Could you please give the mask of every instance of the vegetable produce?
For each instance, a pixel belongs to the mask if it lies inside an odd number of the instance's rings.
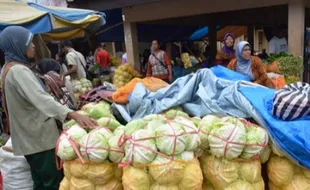
[[[306,190],[310,189],[310,171],[309,169],[305,169],[298,166],[291,162],[290,160],[283,156],[281,157],[278,156],[273,154],[269,160],[267,164],[267,169],[269,181],[269,186],[270,190]]]
[[[59,137],[59,141],[57,145],[57,156],[58,156],[63,160],[72,160],[76,158],[77,156],[74,147],[79,147],[78,143],[81,143],[82,138],[87,135],[87,132],[83,129],[77,125],[74,125]]]
[[[83,145],[80,150],[80,151],[82,155],[85,160],[89,160],[93,162],[98,163],[105,161],[107,159],[109,152],[109,148],[108,139],[105,134],[108,132],[103,132],[103,130],[107,130],[105,128],[101,128],[101,129],[91,131],[91,132],[82,139],[82,145]],[[112,133],[111,136],[113,136]]]
[[[118,127],[121,125],[116,119],[111,118],[107,117],[102,117],[104,118],[99,118],[101,119],[97,120],[98,125],[101,127],[105,127],[111,130],[112,131],[113,131]]]
[[[157,136],[156,141],[156,146],[159,150],[159,151],[168,155],[179,154],[185,151],[188,136],[184,135],[180,135],[185,132],[184,128],[181,124],[174,122],[168,122],[165,124],[160,126],[155,129],[155,136]]]
[[[181,59],[184,65],[184,69],[185,67],[186,69],[192,67],[192,65],[190,57],[188,53],[182,53],[181,55]]]
[[[208,148],[209,148],[209,142],[208,138],[210,133],[212,129],[216,128],[221,125],[222,125],[221,119],[215,116],[211,115],[207,115],[201,120],[198,126],[199,130],[199,136],[201,140],[200,148],[204,150]]]
[[[79,100],[79,96],[83,94],[85,91],[90,90],[93,88],[91,81],[88,80],[84,78],[80,79],[82,80],[73,80],[72,82],[74,94],[75,100],[77,103]]]
[[[228,123],[224,123],[224,125],[220,127],[216,128],[213,129],[208,137],[210,148],[211,153],[217,157],[223,157],[229,159],[237,158],[241,155],[243,150],[245,146],[244,144],[246,141],[246,128],[242,125],[236,125]]]
[[[133,69],[129,63],[125,63],[127,64],[120,65],[116,70],[114,75],[113,84],[118,88],[122,87],[132,79],[139,76],[138,72],[137,72]]]
[[[132,134],[132,138],[139,141],[136,143],[140,145],[138,146],[130,142],[131,141],[127,141],[125,145],[125,150],[126,154],[124,159],[126,160],[124,161],[129,161],[140,164],[148,164],[152,162],[155,159],[156,155],[155,151],[157,150],[156,147],[155,140],[150,137],[153,137],[154,135],[151,131],[143,129],[139,129]],[[138,140],[140,139],[146,139],[144,140]]]
[[[117,167],[117,165],[110,163],[106,162],[102,163],[88,163],[82,164],[80,161],[77,160],[73,161],[66,161],[64,164],[65,175],[65,177],[61,183],[59,189],[62,190],[68,190],[72,189],[85,190],[85,189],[89,190],[121,190],[123,189],[121,181],[122,175],[122,169]]]
[[[267,144],[268,140],[268,136],[267,132],[263,128],[254,126],[247,126],[250,128],[247,133],[246,136],[246,144],[247,144],[242,153],[241,157],[246,158],[251,158],[260,154],[263,150]]]
[[[229,161],[225,159],[221,158],[217,158],[207,152],[200,158],[201,166],[206,180],[209,181],[216,190],[224,190],[228,189],[233,190],[264,190],[264,182],[261,175],[261,165],[259,160],[255,160],[241,161],[239,162],[235,160]]]

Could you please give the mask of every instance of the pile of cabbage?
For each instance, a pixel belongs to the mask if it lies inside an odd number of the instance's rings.
[[[292,162],[280,151],[273,145],[272,148],[273,153],[267,163],[267,170],[269,181],[269,189],[272,190],[309,190],[310,188],[310,169],[302,168],[296,165]]]
[[[268,144],[268,135],[265,129],[245,121],[232,117],[225,117],[221,118],[211,115],[207,115],[200,121],[199,126],[199,134],[201,141],[200,150],[207,151],[218,158],[224,158],[230,160],[238,158],[250,159],[259,156],[263,152],[265,148]]]
[[[121,65],[116,69],[113,80],[113,84],[118,88],[120,88],[124,86],[130,81],[134,78],[139,76],[138,72],[134,70],[130,64],[128,63]]]
[[[122,162],[128,166],[124,168],[123,179],[123,183],[124,189],[138,189],[140,190],[159,189],[186,190],[184,189],[199,190],[202,188],[203,177],[199,162],[195,158],[194,153],[198,148],[200,144],[200,139],[198,133],[198,129],[194,122],[188,117],[177,116],[172,119],[168,119],[165,115],[149,115],[147,117],[129,122],[125,127],[119,127],[117,130],[124,135],[121,141],[125,151],[125,156]]]
[[[82,80],[73,80],[72,82],[74,94],[74,97],[77,103],[78,99],[79,100],[80,95],[87,91],[87,90],[91,90],[93,87],[91,81],[90,81],[85,78],[80,79]]]
[[[111,105],[107,102],[103,100],[101,102],[95,103],[96,102],[89,103],[83,106],[81,110],[78,111],[79,114],[87,116],[93,119],[97,120],[98,126],[107,128],[113,132],[116,128],[120,126],[120,123],[116,120],[111,111]],[[66,122],[63,127],[65,129],[67,129],[76,124],[76,122],[75,120],[71,120],[67,122]]]
[[[265,185],[263,179],[261,175],[261,164],[259,160],[249,160],[245,161],[229,160],[222,158],[218,158],[211,154],[206,151],[200,159],[200,161],[204,176],[206,181],[204,185],[205,189],[214,190],[265,190]]]
[[[92,164],[94,163],[86,163],[84,164],[77,160],[73,161],[68,161],[64,162],[64,172],[65,176],[60,185],[59,190],[123,190],[122,181],[122,169],[115,164],[107,162]]]

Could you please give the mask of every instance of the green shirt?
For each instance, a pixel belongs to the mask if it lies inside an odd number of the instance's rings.
[[[56,142],[59,136],[59,131],[58,131],[55,119],[64,122],[68,113],[72,112],[70,109],[54,100],[54,98],[46,92],[41,85],[38,79],[30,69],[22,65],[15,65],[10,68],[7,74],[5,81],[5,91],[10,123],[10,129],[14,154],[17,155],[28,155],[48,150],[55,148]]]

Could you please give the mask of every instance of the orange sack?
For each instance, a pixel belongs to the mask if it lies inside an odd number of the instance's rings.
[[[137,83],[141,83],[149,90],[153,92],[155,92],[160,89],[168,86],[169,84],[160,79],[159,79],[152,77],[148,77],[143,79],[137,78],[135,78],[128,83],[123,87],[119,88],[116,92],[113,93],[112,97],[113,101],[120,104],[124,104],[128,103],[128,97],[133,91]]]

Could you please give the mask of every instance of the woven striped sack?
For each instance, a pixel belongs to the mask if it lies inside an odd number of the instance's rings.
[[[289,121],[301,118],[307,115],[309,115],[310,111],[310,85],[306,83],[300,82],[295,82],[297,83],[292,83],[287,85],[283,88],[277,91],[275,94],[273,101],[273,105],[272,114],[279,119],[286,121]]]

